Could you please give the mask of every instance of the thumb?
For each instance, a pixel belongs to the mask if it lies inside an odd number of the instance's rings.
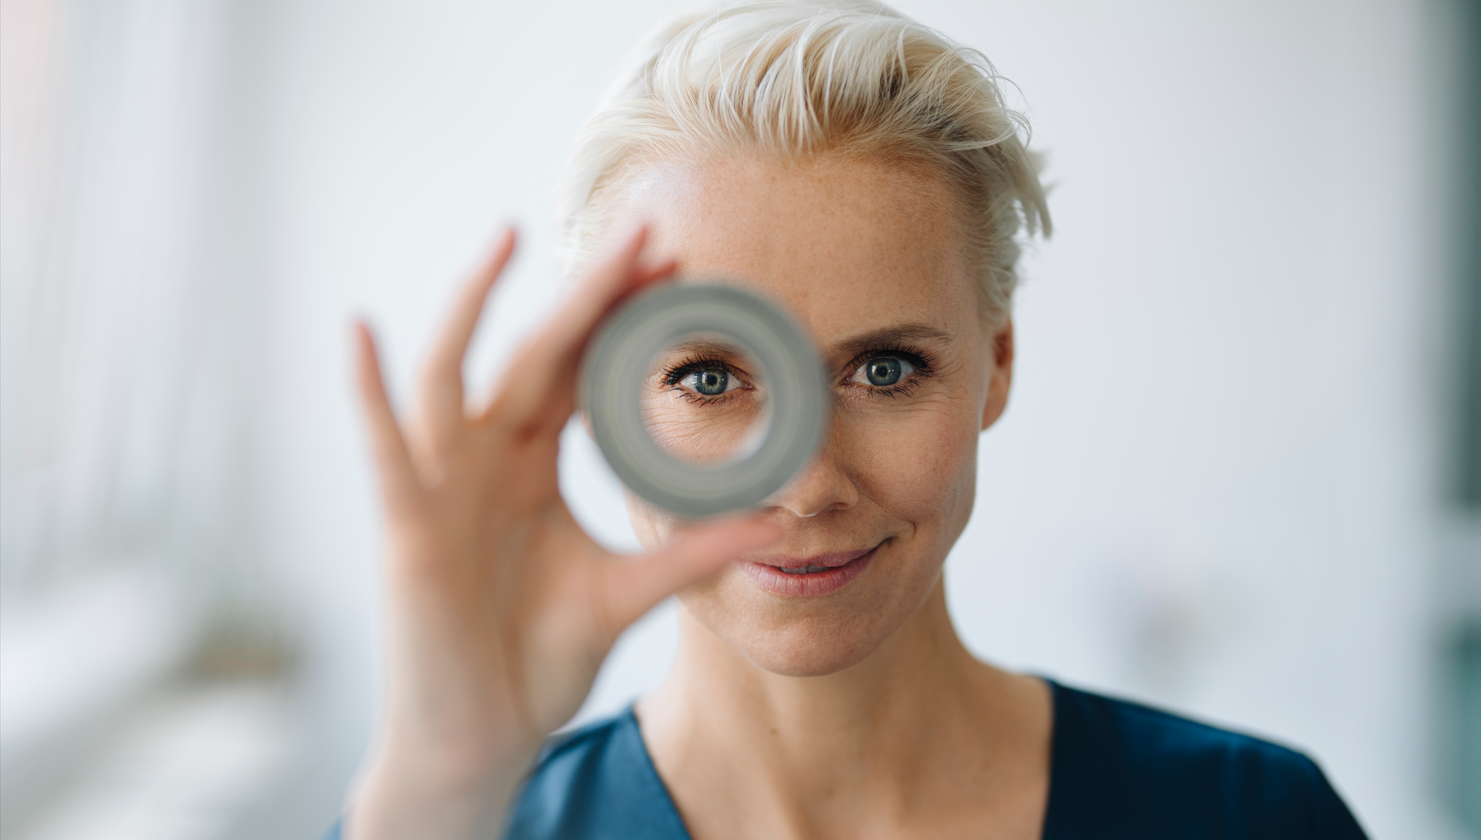
[[[782,528],[755,515],[748,515],[697,525],[682,532],[663,547],[629,562],[608,564],[605,585],[610,613],[620,629],[635,621],[660,601],[678,590],[711,576],[743,553],[773,544],[783,536]]]

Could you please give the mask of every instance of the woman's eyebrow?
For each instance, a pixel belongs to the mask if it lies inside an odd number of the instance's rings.
[[[932,341],[947,344],[953,343],[953,335],[938,328],[920,324],[907,324],[873,331],[850,337],[834,344],[832,350],[840,355],[859,353],[885,346],[906,342]]]
[[[938,328],[920,324],[907,324],[870,331],[835,342],[832,347],[833,352],[840,355],[861,353],[893,344],[928,341],[951,345],[953,338],[951,334]],[[667,353],[709,357],[741,356],[745,355],[736,345],[707,337],[694,337],[677,343],[667,348]]]
[[[668,347],[664,352],[671,354],[680,354],[693,356],[712,357],[738,356],[745,355],[737,345],[710,338],[692,338],[680,341]]]

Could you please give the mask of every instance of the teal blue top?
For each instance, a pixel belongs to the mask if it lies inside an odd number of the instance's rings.
[[[1366,840],[1362,830],[1314,761],[1296,751],[1245,735],[1230,732],[1144,706],[1050,683],[1054,695],[1054,719],[1049,798],[1042,840],[1188,840]],[[688,832],[648,753],[630,708],[616,716],[554,738],[541,753],[512,812],[506,835],[511,840],[689,840]]]

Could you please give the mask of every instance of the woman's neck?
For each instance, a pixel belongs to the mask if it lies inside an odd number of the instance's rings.
[[[919,612],[863,662],[825,677],[790,677],[767,672],[742,657],[681,609],[682,642],[673,673],[660,690],[637,706],[645,741],[695,838],[735,834],[723,826],[754,825],[756,836],[855,836],[990,826],[992,813],[1002,812],[1001,829],[1032,821],[1027,837],[1035,836],[1047,793],[1050,715],[1048,691],[1041,681],[1008,673],[975,660],[958,639],[947,613],[943,588],[939,582]]]

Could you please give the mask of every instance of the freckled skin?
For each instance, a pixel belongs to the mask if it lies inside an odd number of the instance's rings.
[[[725,280],[757,291],[788,307],[814,339],[832,376],[834,404],[830,434],[817,458],[763,509],[786,535],[764,555],[793,558],[880,547],[858,578],[823,596],[793,597],[761,589],[737,565],[680,592],[681,645],[674,669],[663,687],[636,707],[645,742],[692,836],[696,838],[1038,837],[1047,800],[1050,702],[1043,682],[980,663],[960,644],[947,614],[942,579],[943,561],[968,521],[974,501],[978,436],[1003,413],[1012,376],[1012,326],[982,324],[946,184],[918,171],[835,157],[798,164],[730,156],[722,160],[662,162],[638,168],[615,197],[617,216],[651,224],[653,257],[676,259],[684,277]],[[851,378],[859,350],[842,348],[851,337],[918,324],[946,335],[905,342],[930,359],[931,375],[895,397],[871,397]],[[676,530],[673,518],[629,494],[629,515],[644,545],[659,546]]]

